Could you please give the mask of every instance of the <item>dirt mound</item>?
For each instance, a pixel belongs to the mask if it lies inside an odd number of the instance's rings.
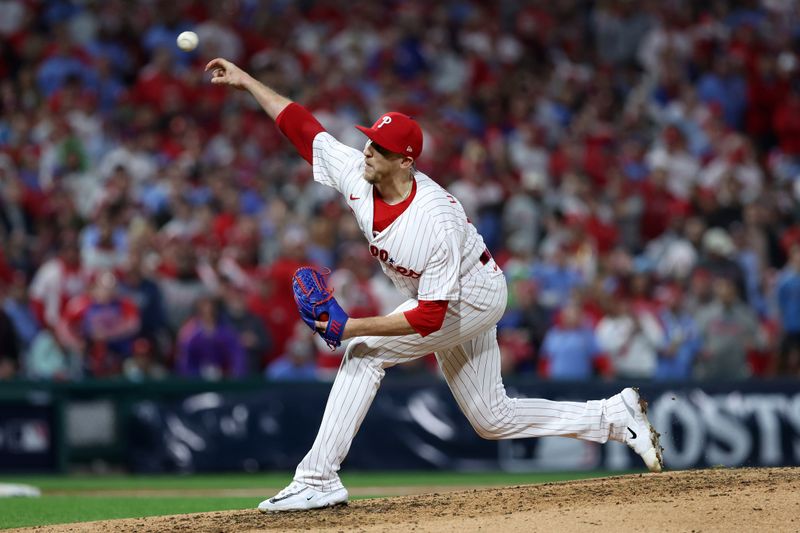
[[[356,501],[349,506],[312,512],[265,515],[253,510],[208,513],[63,525],[45,528],[48,532],[93,533],[104,531],[167,532],[278,531],[414,531],[418,532],[519,531],[689,531],[800,531],[800,470],[791,468],[769,469],[720,469],[633,475],[579,481],[419,495]]]

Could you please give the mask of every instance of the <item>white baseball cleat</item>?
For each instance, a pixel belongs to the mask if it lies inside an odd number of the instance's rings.
[[[273,497],[263,501],[258,506],[258,510],[264,513],[270,512],[297,511],[317,509],[346,504],[348,500],[348,492],[344,487],[328,492],[319,491],[296,481],[295,480]]]
[[[637,388],[625,388],[620,394],[623,403],[629,415],[626,424],[626,433],[624,442],[642,458],[650,471],[655,472],[661,472],[664,466],[661,447],[659,439],[660,435],[650,423],[647,418],[647,402],[641,398]]]

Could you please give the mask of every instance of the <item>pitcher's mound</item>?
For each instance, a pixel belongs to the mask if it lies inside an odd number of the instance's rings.
[[[139,533],[152,532],[292,531],[447,532],[465,533],[474,531],[497,532],[659,531],[720,531],[800,531],[800,468],[775,468],[771,469],[718,469],[631,475],[579,481],[441,493],[356,501],[345,507],[301,513],[262,514],[255,510],[220,512],[54,526],[47,531],[70,532],[135,531]]]

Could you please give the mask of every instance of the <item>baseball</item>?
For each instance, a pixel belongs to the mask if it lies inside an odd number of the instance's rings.
[[[179,48],[184,51],[190,51],[194,50],[197,46],[199,42],[198,36],[195,32],[191,31],[185,31],[180,33],[176,40]]]

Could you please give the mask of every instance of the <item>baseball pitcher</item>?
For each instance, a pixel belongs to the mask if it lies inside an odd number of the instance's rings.
[[[313,169],[314,179],[339,191],[355,215],[372,255],[407,300],[388,316],[349,318],[328,291],[323,275],[311,268],[300,269],[291,280],[302,319],[332,346],[352,338],[332,387],[317,437],[287,487],[257,507],[264,512],[316,509],[346,503],[349,496],[339,477],[338,471],[378,390],[386,368],[433,352],[457,403],[479,435],[490,440],[548,436],[563,436],[603,443],[610,439],[625,443],[641,456],[649,469],[658,473],[663,467],[658,435],[646,418],[646,404],[635,389],[627,388],[611,398],[580,403],[508,398],[502,381],[495,323],[503,316],[507,298],[506,280],[456,198],[414,167],[423,147],[423,132],[413,119],[396,111],[384,114],[370,127],[356,126],[368,139],[362,152],[351,148],[333,138],[306,109],[273,91],[230,62],[220,57],[207,63],[214,82],[249,91]]]

